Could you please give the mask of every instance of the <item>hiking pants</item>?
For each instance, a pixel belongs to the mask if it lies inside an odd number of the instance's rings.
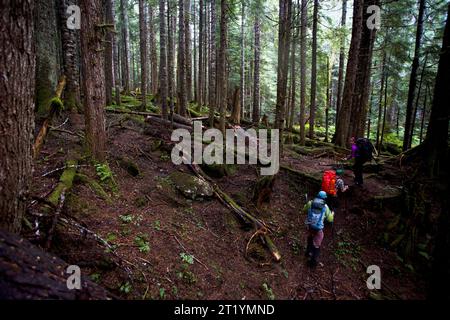
[[[312,239],[313,245],[316,248],[320,248],[321,244],[323,240],[324,236],[323,230],[320,230],[318,231],[311,228],[309,228],[308,233],[308,240]]]
[[[356,157],[355,160],[353,169],[355,177],[355,183],[358,184],[363,184],[363,165],[366,161],[363,159],[359,157]]]

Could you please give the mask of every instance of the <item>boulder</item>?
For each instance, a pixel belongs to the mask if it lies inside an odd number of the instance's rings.
[[[175,186],[186,198],[194,200],[201,200],[205,199],[210,198],[214,195],[214,190],[212,186],[207,182],[196,177],[182,172],[173,172],[169,177]]]

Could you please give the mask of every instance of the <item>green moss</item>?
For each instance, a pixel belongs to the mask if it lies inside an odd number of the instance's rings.
[[[49,202],[56,206],[58,204],[59,200],[60,197],[63,190],[67,190],[71,188],[73,183],[74,175],[75,177],[76,171],[77,161],[75,160],[70,160],[66,162],[66,167],[67,167],[63,172],[61,176],[58,184],[54,191],[51,194],[48,199]]]
[[[104,200],[109,204],[113,204],[110,197],[99,183],[94,180],[83,174],[79,173],[75,175],[75,181],[83,183],[89,186],[92,191],[99,197]]]
[[[55,97],[50,100],[50,109],[54,111],[56,113],[58,113],[64,110],[64,105],[61,99],[57,97]]]

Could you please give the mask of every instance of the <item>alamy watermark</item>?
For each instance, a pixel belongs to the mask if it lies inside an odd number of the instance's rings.
[[[278,173],[279,169],[279,129],[273,129],[269,130],[263,129],[258,130],[252,129],[245,130],[239,127],[231,129],[227,129],[225,135],[225,142],[223,133],[217,129],[209,129],[203,132],[201,121],[194,121],[194,129],[192,133],[185,129],[177,129],[172,132],[171,139],[174,142],[178,142],[173,149],[171,155],[172,162],[177,165],[184,164],[241,164],[261,164],[261,175],[274,175]],[[270,130],[270,149],[268,144],[269,139],[268,134]],[[208,145],[203,149],[203,143]]]
[[[81,270],[79,266],[75,265],[71,265],[67,267],[66,272],[69,276],[66,281],[66,285],[69,290],[80,290],[81,288]]]
[[[367,273],[371,275],[366,279],[367,288],[370,290],[380,290],[381,288],[381,271],[379,266],[375,265],[372,265],[367,267]]]

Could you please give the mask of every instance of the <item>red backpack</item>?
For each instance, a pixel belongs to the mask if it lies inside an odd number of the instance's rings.
[[[333,170],[328,170],[324,172],[322,180],[322,190],[326,192],[327,194],[332,196],[336,196],[337,194],[335,184],[336,186],[336,172]]]

